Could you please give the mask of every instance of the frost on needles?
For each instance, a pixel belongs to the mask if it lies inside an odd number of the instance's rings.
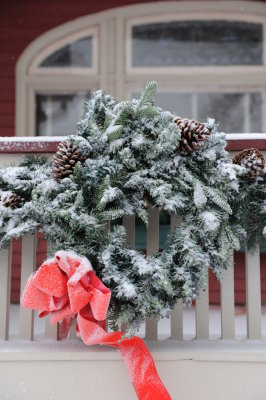
[[[211,133],[209,140],[200,148],[190,153],[180,151],[181,132],[175,121],[177,116],[153,105],[157,87],[156,82],[149,82],[145,86],[140,98],[118,103],[114,98],[100,90],[95,92],[85,101],[84,112],[75,135],[66,138],[67,142],[79,147],[85,161],[76,163],[73,174],[57,182],[51,175],[51,165],[42,159],[27,157],[19,167],[9,167],[0,171],[0,183],[2,191],[13,191],[22,197],[18,208],[11,209],[0,203],[0,220],[1,248],[9,244],[10,240],[38,230],[44,233],[47,240],[53,244],[53,250],[72,250],[89,258],[98,276],[111,289],[112,295],[108,319],[112,329],[119,329],[122,323],[128,323],[128,334],[133,334],[146,317],[158,319],[169,315],[178,298],[190,303],[206,284],[209,269],[213,270],[219,278],[223,268],[227,267],[232,248],[239,248],[239,223],[232,214],[231,205],[238,192],[238,173],[240,168],[232,163],[225,149],[225,135],[218,133],[213,120],[206,121],[206,125]],[[147,225],[148,213],[151,207],[163,209],[170,215],[179,214],[180,222],[176,230],[168,235],[166,246],[162,252],[148,257],[127,245],[125,228],[121,225],[123,216],[135,214]]]

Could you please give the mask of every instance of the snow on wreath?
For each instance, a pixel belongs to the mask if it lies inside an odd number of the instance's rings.
[[[76,134],[68,137],[59,146],[52,163],[48,163],[44,158],[28,157],[17,167],[8,167],[0,171],[1,200],[0,205],[0,247],[7,246],[10,240],[40,230],[53,246],[53,252],[64,249],[88,257],[97,275],[111,289],[111,301],[108,313],[108,321],[113,329],[119,329],[121,323],[127,323],[128,335],[133,334],[146,317],[158,319],[169,315],[178,298],[190,303],[205,285],[209,269],[213,270],[219,278],[223,269],[227,267],[232,248],[239,249],[239,240],[244,231],[237,213],[239,206],[239,175],[243,174],[244,167],[232,163],[225,149],[226,144],[225,135],[218,133],[214,120],[209,119],[206,123],[181,118],[155,106],[154,102],[157,86],[155,82],[148,82],[139,99],[119,102],[99,89],[85,101],[84,112]],[[171,216],[178,213],[180,222],[174,232],[169,232],[164,250],[152,256],[147,256],[127,245],[125,229],[122,224],[122,216],[135,214],[147,225],[149,210],[155,207],[166,212]],[[253,185],[262,178],[256,176]]]

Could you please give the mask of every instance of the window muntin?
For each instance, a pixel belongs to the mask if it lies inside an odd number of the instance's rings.
[[[177,21],[155,22],[143,24],[133,25],[131,31],[131,67],[136,68],[148,68],[194,66],[253,66],[263,65],[263,27],[261,23],[223,20],[183,20]]]
[[[77,122],[83,114],[84,99],[88,96],[86,92],[78,92],[74,94],[36,94],[36,136],[66,136],[75,133],[77,129]]]
[[[93,39],[91,35],[87,37],[81,38],[71,43],[67,44],[60,48],[56,50],[49,55],[40,63],[39,68],[71,68],[75,67],[82,68],[91,68],[93,60],[93,49],[92,45]]]

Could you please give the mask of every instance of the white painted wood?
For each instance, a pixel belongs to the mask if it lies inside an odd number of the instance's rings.
[[[150,207],[149,212],[147,232],[147,255],[151,255],[158,252],[159,248],[159,209],[154,207],[154,208]],[[146,320],[146,334],[145,336],[147,340],[158,340],[158,321],[148,318]]]
[[[22,248],[21,271],[21,288],[20,292],[22,294],[27,281],[32,272],[34,272],[36,267],[36,235],[27,235],[22,238]],[[20,339],[27,340],[33,340],[34,336],[34,314],[32,310],[26,309],[22,306],[20,306],[19,335]]]
[[[45,317],[45,337],[46,339],[50,339],[57,340],[57,329],[58,325],[51,325],[50,320],[50,315],[49,315]]]
[[[182,340],[183,338],[183,302],[180,298],[171,314],[171,339],[174,340]],[[177,215],[172,215],[171,218],[171,230],[173,233],[181,220],[179,216]]]
[[[126,230],[127,234],[127,242],[130,247],[134,248],[135,246],[135,215],[125,215],[123,218],[123,224]],[[121,330],[124,332],[127,328],[127,323],[123,323],[121,326]]]
[[[133,248],[135,245],[135,215],[125,215],[123,218],[123,224],[126,230],[127,234],[127,242],[129,245],[129,246]]]
[[[232,260],[231,265],[227,270],[223,270],[222,274],[221,287],[221,335],[223,339],[235,339],[235,317],[234,294],[234,258],[232,253],[231,260]]]
[[[180,298],[171,314],[171,339],[174,340],[182,340],[183,338],[183,302]]]
[[[69,333],[69,339],[75,340],[78,339],[76,333],[76,319],[72,319]]]
[[[39,67],[42,61],[46,59],[50,55],[62,48],[67,44],[73,43],[78,40],[85,37],[92,37],[92,66],[83,68],[74,67],[70,67],[68,73],[73,74],[77,73],[83,75],[95,74],[98,70],[98,60],[99,56],[98,43],[98,38],[99,34],[97,28],[91,27],[92,28],[82,30],[78,32],[72,33],[68,36],[64,36],[56,41],[54,41],[48,46],[41,50],[36,56],[30,66],[30,73],[43,75],[44,74],[57,74],[57,75],[65,73],[65,68],[55,67],[47,67],[45,68]]]
[[[9,320],[10,298],[11,274],[11,245],[9,249],[2,249],[0,252],[0,340],[8,340],[9,334]]]
[[[12,343],[0,343],[0,353],[1,399],[24,400],[73,399],[77,398],[77,392],[79,400],[98,399],[137,400],[120,352],[104,346],[100,348],[92,346],[86,346],[81,342],[71,343],[64,341],[51,343],[24,343],[12,346]],[[234,342],[227,346],[219,346],[219,342],[209,342],[207,346],[196,341],[176,342],[171,346],[162,341],[150,345],[159,375],[170,394],[172,400],[191,400],[195,398],[207,400],[221,399],[226,400],[263,400],[265,392],[265,376],[266,362],[265,345],[261,342],[257,345],[238,342],[237,349]]]
[[[48,339],[52,339],[57,340],[58,336],[58,325],[51,325],[50,322],[50,318],[49,314],[46,318],[45,323],[45,338]],[[47,258],[49,257],[48,254],[50,254],[52,246],[50,243],[47,243]]]
[[[208,340],[209,338],[209,296],[208,283],[207,286],[205,290],[201,292],[199,296],[196,301],[196,305],[195,309],[196,311],[195,315],[196,319],[196,338],[200,340]]]
[[[255,251],[253,254],[248,252],[247,249],[245,254],[246,272],[246,299],[247,321],[247,335],[249,339],[261,339],[261,295],[260,272],[260,255],[259,246],[257,246]]]

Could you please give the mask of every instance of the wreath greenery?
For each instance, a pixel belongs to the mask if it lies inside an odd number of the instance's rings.
[[[72,250],[89,258],[97,274],[112,291],[109,319],[112,329],[119,329],[121,323],[128,323],[128,334],[133,334],[146,317],[157,318],[168,316],[178,298],[190,303],[206,283],[208,270],[212,269],[219,278],[223,268],[227,267],[232,248],[239,248],[240,219],[233,215],[231,206],[235,204],[239,186],[238,176],[244,168],[232,163],[225,149],[226,144],[225,135],[218,132],[214,121],[209,119],[204,126],[211,135],[200,145],[187,151],[180,118],[155,106],[154,102],[157,86],[155,82],[148,82],[138,100],[119,102],[102,91],[95,92],[85,103],[84,115],[78,126],[78,132],[66,139],[52,165],[42,158],[26,158],[19,167],[8,167],[0,171],[0,186],[2,190],[0,209],[0,247],[7,245],[11,239],[40,230],[53,246],[53,250]],[[180,215],[180,222],[174,233],[169,233],[165,247],[162,252],[148,257],[126,244],[126,233],[121,221],[122,216],[135,214],[147,225],[150,207],[162,209],[170,215],[176,214]],[[15,194],[21,199],[16,207],[7,207],[7,196]],[[190,120],[191,133],[197,129]]]

